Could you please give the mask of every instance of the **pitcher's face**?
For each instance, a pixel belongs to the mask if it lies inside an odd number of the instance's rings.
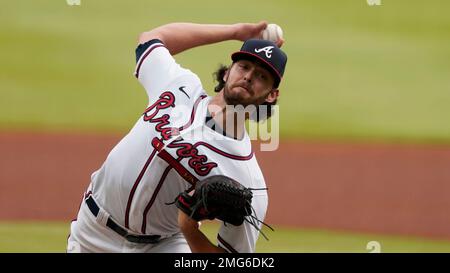
[[[274,89],[273,87],[275,79],[269,71],[260,65],[252,61],[243,59],[235,62],[232,65],[225,75],[224,97],[225,101],[228,105],[241,105],[245,107],[249,105],[260,105],[266,101],[273,102],[278,95],[278,90]]]

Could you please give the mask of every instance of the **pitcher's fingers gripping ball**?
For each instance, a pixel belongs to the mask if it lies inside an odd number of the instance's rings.
[[[187,192],[183,192],[178,195],[175,201],[176,206],[195,221],[218,219],[236,226],[242,225],[245,220],[258,229],[258,222],[265,224],[257,219],[252,213],[253,209],[251,204],[253,195],[251,190],[258,190],[244,187],[243,185],[229,177],[221,175],[215,175],[198,182],[195,187],[195,191],[192,196]]]

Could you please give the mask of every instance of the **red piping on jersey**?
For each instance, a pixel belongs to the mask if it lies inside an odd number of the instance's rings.
[[[179,128],[180,132],[181,131],[189,127],[193,123],[198,104],[201,103],[199,102],[208,96],[206,95],[201,95],[195,102],[192,110],[190,120],[184,125],[180,127]]]
[[[135,182],[129,196],[126,210],[125,219],[125,227],[129,229],[129,215],[133,197],[134,197],[135,192],[144,174],[153,158],[156,152],[156,151],[154,148],[153,151],[147,160],[145,164]]]
[[[146,229],[147,215],[156,198],[156,197],[160,190],[166,178],[169,171],[174,168],[180,176],[192,185],[189,191],[193,188],[198,179],[194,176],[185,168],[180,163],[181,157],[177,159],[173,158],[167,151],[163,149],[164,143],[159,139],[155,137],[152,141],[153,146],[158,152],[158,156],[167,162],[169,165],[164,172],[151,198],[144,211],[143,215],[143,219],[141,231],[144,235]]]
[[[218,241],[225,247],[228,252],[234,253],[238,253],[238,251],[237,251],[227,242],[219,235],[221,234],[218,234],[217,237]]]
[[[227,153],[215,147],[208,143],[204,142],[198,142],[194,144],[194,148],[195,148],[202,145],[215,152],[223,156],[231,159],[243,161],[251,159],[253,157],[254,153],[252,150],[249,155],[245,156],[240,156]]]
[[[180,163],[180,162],[170,155],[167,151],[163,149],[164,145],[162,141],[157,138],[152,139],[152,144],[156,151],[157,149],[158,151],[158,156],[164,160],[177,171],[178,174],[189,183],[194,186],[198,179],[183,166]]]
[[[155,46],[150,46],[150,47],[147,51],[141,58],[138,64],[136,69],[135,76],[137,78],[139,78],[139,74],[140,68],[145,58],[156,48],[160,47],[164,47],[164,45],[162,44],[155,44]]]
[[[167,175],[172,168],[173,167],[169,165],[165,170],[157,186],[154,191],[152,196],[144,211],[143,216],[142,228],[141,229],[142,234],[145,234],[147,217],[147,214],[154,202],[167,176]]]

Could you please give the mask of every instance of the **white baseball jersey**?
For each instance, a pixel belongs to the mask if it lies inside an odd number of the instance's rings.
[[[149,100],[148,106],[129,133],[115,146],[100,169],[92,174],[89,190],[99,206],[105,210],[120,225],[136,234],[157,235],[169,237],[180,232],[177,221],[178,211],[177,206],[166,204],[174,201],[179,193],[188,189],[192,189],[196,182],[212,175],[227,175],[249,188],[266,188],[265,181],[252,149],[248,134],[241,140],[225,137],[205,124],[205,120],[209,112],[207,108],[210,98],[206,94],[198,77],[189,70],[183,68],[176,62],[162,42],[157,39],[138,46],[136,53],[137,62],[135,75],[146,90]],[[218,245],[230,252],[254,252],[259,232],[246,221],[241,227],[222,223],[218,235]],[[266,213],[268,199],[266,190],[253,191],[252,205],[256,217],[262,221]]]

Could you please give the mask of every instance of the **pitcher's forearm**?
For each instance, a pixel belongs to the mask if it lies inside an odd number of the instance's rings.
[[[226,252],[223,248],[213,245],[209,240],[203,233],[203,232],[199,230],[199,223],[191,218],[181,210],[179,210],[178,215],[178,223],[181,230],[190,248],[193,253],[224,253]]]
[[[152,39],[161,39],[172,55],[173,55],[194,47],[230,40],[238,39],[237,34],[239,28],[239,24],[222,25],[218,24],[205,24],[183,23],[173,23],[161,26],[147,32],[142,33],[139,38],[139,43],[144,43]]]

